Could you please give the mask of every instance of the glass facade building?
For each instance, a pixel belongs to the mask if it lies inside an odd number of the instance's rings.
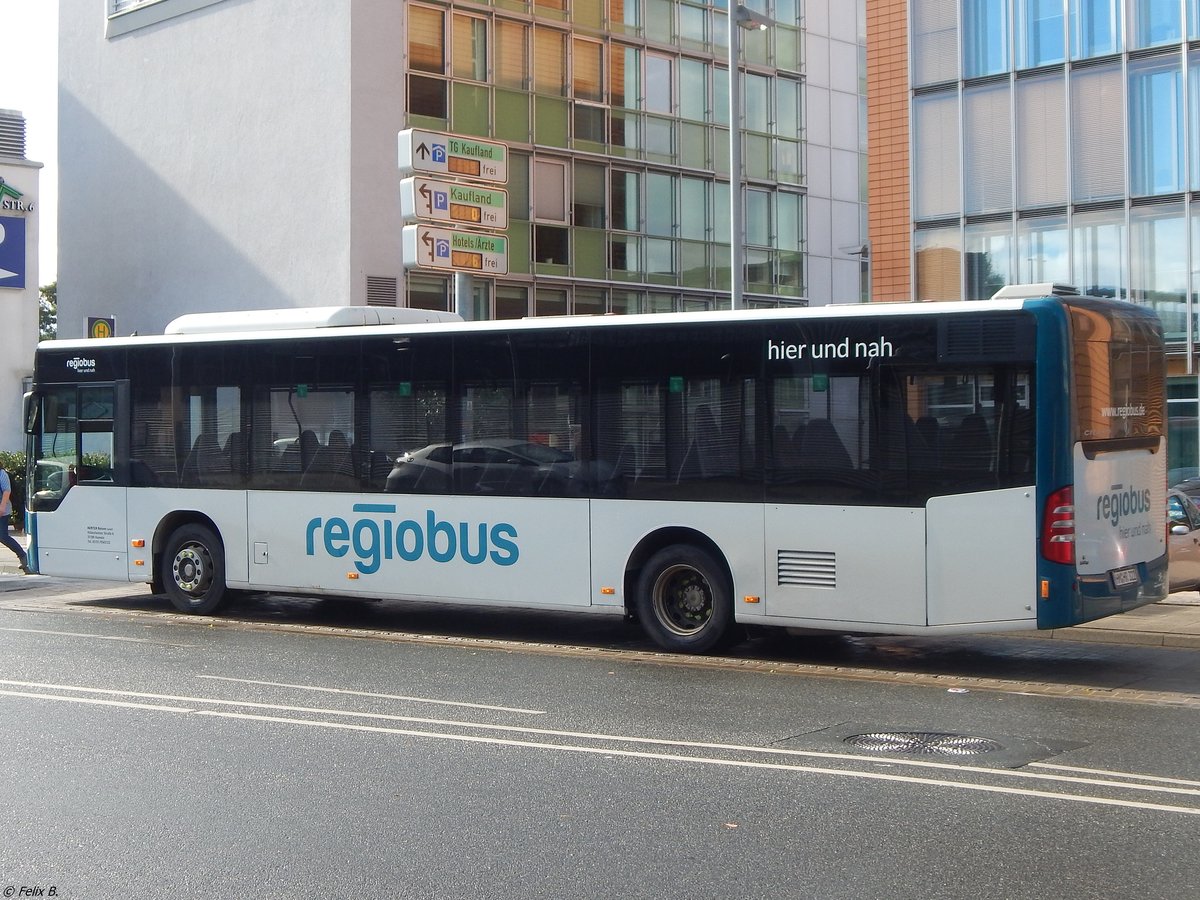
[[[987,298],[1005,283],[1056,282],[1154,307],[1162,322],[1173,353],[1171,467],[1197,465],[1196,379],[1189,361],[1196,339],[1200,261],[1200,43],[1200,4],[1195,0],[912,0],[910,7],[911,199],[912,297],[919,300]]]
[[[654,0],[497,0],[408,5],[407,125],[501,140],[509,144],[509,277],[477,282],[476,311],[483,317],[703,309],[727,306],[730,278],[727,3]],[[742,53],[744,194],[746,259],[744,284],[750,306],[804,301],[807,296],[804,261],[805,195],[801,10],[797,0],[760,0],[755,8],[778,22],[771,30],[747,32]],[[450,308],[453,285],[450,276],[412,273],[408,278],[408,305]]]

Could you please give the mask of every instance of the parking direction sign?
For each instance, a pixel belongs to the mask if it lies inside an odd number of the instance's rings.
[[[405,174],[432,173],[502,183],[507,183],[508,148],[506,144],[461,136],[407,128],[398,134],[398,158],[400,171]]]
[[[506,237],[482,232],[460,231],[422,225],[410,225],[403,228],[403,263],[406,268],[416,267],[458,271],[491,275],[505,275],[508,271],[508,246]]]
[[[507,191],[468,184],[459,184],[415,177],[401,180],[401,211],[404,218],[416,218],[445,223],[475,225],[502,230],[508,228]]]

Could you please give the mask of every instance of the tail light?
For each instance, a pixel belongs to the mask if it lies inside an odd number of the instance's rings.
[[[1049,497],[1045,510],[1041,539],[1041,551],[1044,558],[1053,562],[1073,565],[1075,561],[1075,509],[1073,499],[1073,487],[1067,486],[1055,492]]]

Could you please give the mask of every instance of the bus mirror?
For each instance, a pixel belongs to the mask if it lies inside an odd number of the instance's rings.
[[[26,392],[23,397],[23,414],[24,430],[26,434],[34,434],[36,430],[37,408],[36,398],[33,392]]]

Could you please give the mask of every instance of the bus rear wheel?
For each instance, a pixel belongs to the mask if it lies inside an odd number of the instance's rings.
[[[636,593],[636,607],[642,626],[653,640],[665,649],[682,652],[703,653],[722,647],[730,638],[733,622],[732,589],[724,572],[708,553],[690,545],[674,545],[655,553],[641,570]]]
[[[161,561],[161,578],[168,597],[175,608],[185,613],[208,614],[217,610],[225,599],[226,591],[223,545],[211,529],[199,524],[187,524],[175,530],[167,541]]]

